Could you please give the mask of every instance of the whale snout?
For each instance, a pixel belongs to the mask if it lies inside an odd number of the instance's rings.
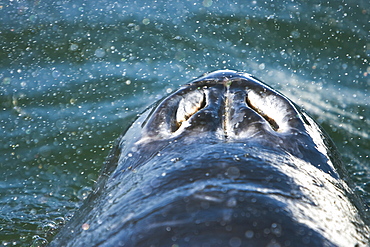
[[[198,246],[202,245],[217,246],[229,246],[231,239],[237,239],[241,246],[361,246],[366,246],[369,229],[362,217],[363,209],[354,197],[346,197],[354,193],[340,177],[341,163],[334,148],[316,123],[284,96],[250,75],[229,70],[220,70],[197,78],[145,111],[118,140],[107,160],[98,180],[96,188],[73,219],[56,237],[51,246],[85,246],[87,242],[95,246]],[[86,224],[90,225],[88,230],[81,228]]]
[[[328,158],[325,137],[320,128],[311,118],[297,108],[289,99],[249,74],[228,70],[219,70],[193,80],[163,100],[150,114],[143,125],[142,137],[137,143],[141,144],[157,142],[157,149],[161,144],[166,145],[170,142],[177,140],[187,144],[193,143],[215,143],[219,142],[234,143],[241,143],[251,146],[255,145],[267,147],[273,150],[283,151],[291,155],[308,161],[313,165],[334,177],[338,177],[332,164]]]
[[[218,138],[233,142],[232,141],[251,138],[262,135],[276,135],[274,136],[294,134],[305,131],[304,122],[304,118],[296,108],[292,102],[279,93],[250,75],[245,73],[241,73],[230,70],[221,70],[209,74],[194,80],[164,100],[154,113],[152,119],[147,123],[149,136],[171,137],[183,132],[190,131],[194,133],[205,132],[215,132]]]

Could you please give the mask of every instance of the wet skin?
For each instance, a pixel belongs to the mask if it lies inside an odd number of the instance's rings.
[[[227,70],[214,72],[194,80],[142,114],[119,140],[109,157],[93,192],[82,207],[49,246],[106,246],[367,246],[370,229],[365,222],[362,204],[344,180],[345,176],[333,145],[311,118],[299,110],[291,101],[250,75]]]

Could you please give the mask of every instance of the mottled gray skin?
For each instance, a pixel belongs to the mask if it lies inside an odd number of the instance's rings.
[[[228,70],[214,72],[193,81],[168,97],[138,118],[117,144],[110,156],[93,192],[82,207],[59,233],[49,246],[346,246],[367,246],[369,238],[369,228],[365,222],[362,205],[344,180],[345,176],[335,150],[315,122],[285,97],[248,74]]]

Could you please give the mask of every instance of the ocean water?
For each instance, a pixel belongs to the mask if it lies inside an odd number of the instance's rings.
[[[0,2],[0,246],[41,246],[50,241],[55,233],[73,214],[90,191],[106,157],[115,140],[146,107],[201,74],[218,69],[231,69],[251,73],[290,98],[318,121],[333,139],[340,153],[357,192],[366,204],[370,206],[370,91],[370,57],[369,2],[364,0],[304,1],[271,0],[267,1],[217,1],[213,0],[157,1],[62,0],[58,1],[18,1]]]

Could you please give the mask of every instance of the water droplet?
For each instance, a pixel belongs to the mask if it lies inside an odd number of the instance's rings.
[[[268,245],[266,246],[269,247],[281,247],[281,246],[278,242],[277,243],[275,239],[272,239]],[[309,243],[309,242],[310,241],[306,242]]]
[[[237,237],[232,237],[229,241],[229,245],[232,247],[237,247],[241,246],[241,239]]]
[[[290,37],[296,39],[300,37],[300,35],[299,31],[295,30],[291,32]]]
[[[86,223],[85,222],[82,226],[83,231],[84,230],[88,230],[90,227],[90,225]]]
[[[245,237],[249,239],[253,238],[254,234],[255,233],[251,230],[249,230],[245,232]]]
[[[44,157],[49,157],[51,155],[52,149],[51,147],[45,145],[45,146],[40,147],[39,150],[40,155]]]
[[[235,197],[231,197],[231,199],[230,197],[226,203],[227,207],[235,207],[237,205],[237,201]]]
[[[148,18],[144,18],[142,22],[145,26],[146,25],[150,24],[150,20]]]
[[[282,236],[281,235],[281,230],[282,232],[281,226],[280,224],[274,223],[271,225],[271,232],[278,237]]]
[[[152,188],[149,186],[145,186],[141,188],[141,192],[145,195],[150,195],[152,192]]]
[[[204,0],[203,3],[204,8],[205,7],[209,7],[212,6],[213,2],[212,0]]]
[[[34,236],[33,237],[33,241],[31,247],[43,247],[47,245],[48,243],[48,241],[44,238],[39,237],[41,236],[36,235]]]
[[[94,55],[99,58],[101,58],[105,56],[106,54],[104,49],[102,48],[98,48],[97,50],[96,48]]]
[[[76,44],[71,44],[69,49],[72,51],[76,51],[78,49],[78,45]]]
[[[65,224],[66,221],[64,217],[56,217],[54,221],[57,226],[61,226]]]
[[[6,76],[3,80],[3,84],[7,85],[10,84],[11,80],[11,78],[7,77]]]
[[[32,22],[36,21],[37,17],[37,15],[31,15],[29,18],[30,21]]]
[[[229,167],[227,170],[226,174],[227,176],[228,177],[232,179],[236,179],[240,176],[240,172],[239,168],[235,167]]]
[[[233,158],[234,161],[240,161],[240,159],[236,154]]]
[[[60,77],[61,73],[57,70],[53,70],[52,75],[55,79],[56,78]]]
[[[91,187],[85,187],[81,189],[77,192],[77,198],[81,200],[81,201],[86,199],[90,193],[91,193],[92,189]]]
[[[44,236],[50,236],[55,234],[58,228],[55,222],[53,221],[44,221],[40,225],[39,224],[37,228],[40,234],[42,234]]]
[[[175,163],[181,160],[179,159],[181,158],[176,157],[178,158],[173,158],[172,157],[171,162]]]

